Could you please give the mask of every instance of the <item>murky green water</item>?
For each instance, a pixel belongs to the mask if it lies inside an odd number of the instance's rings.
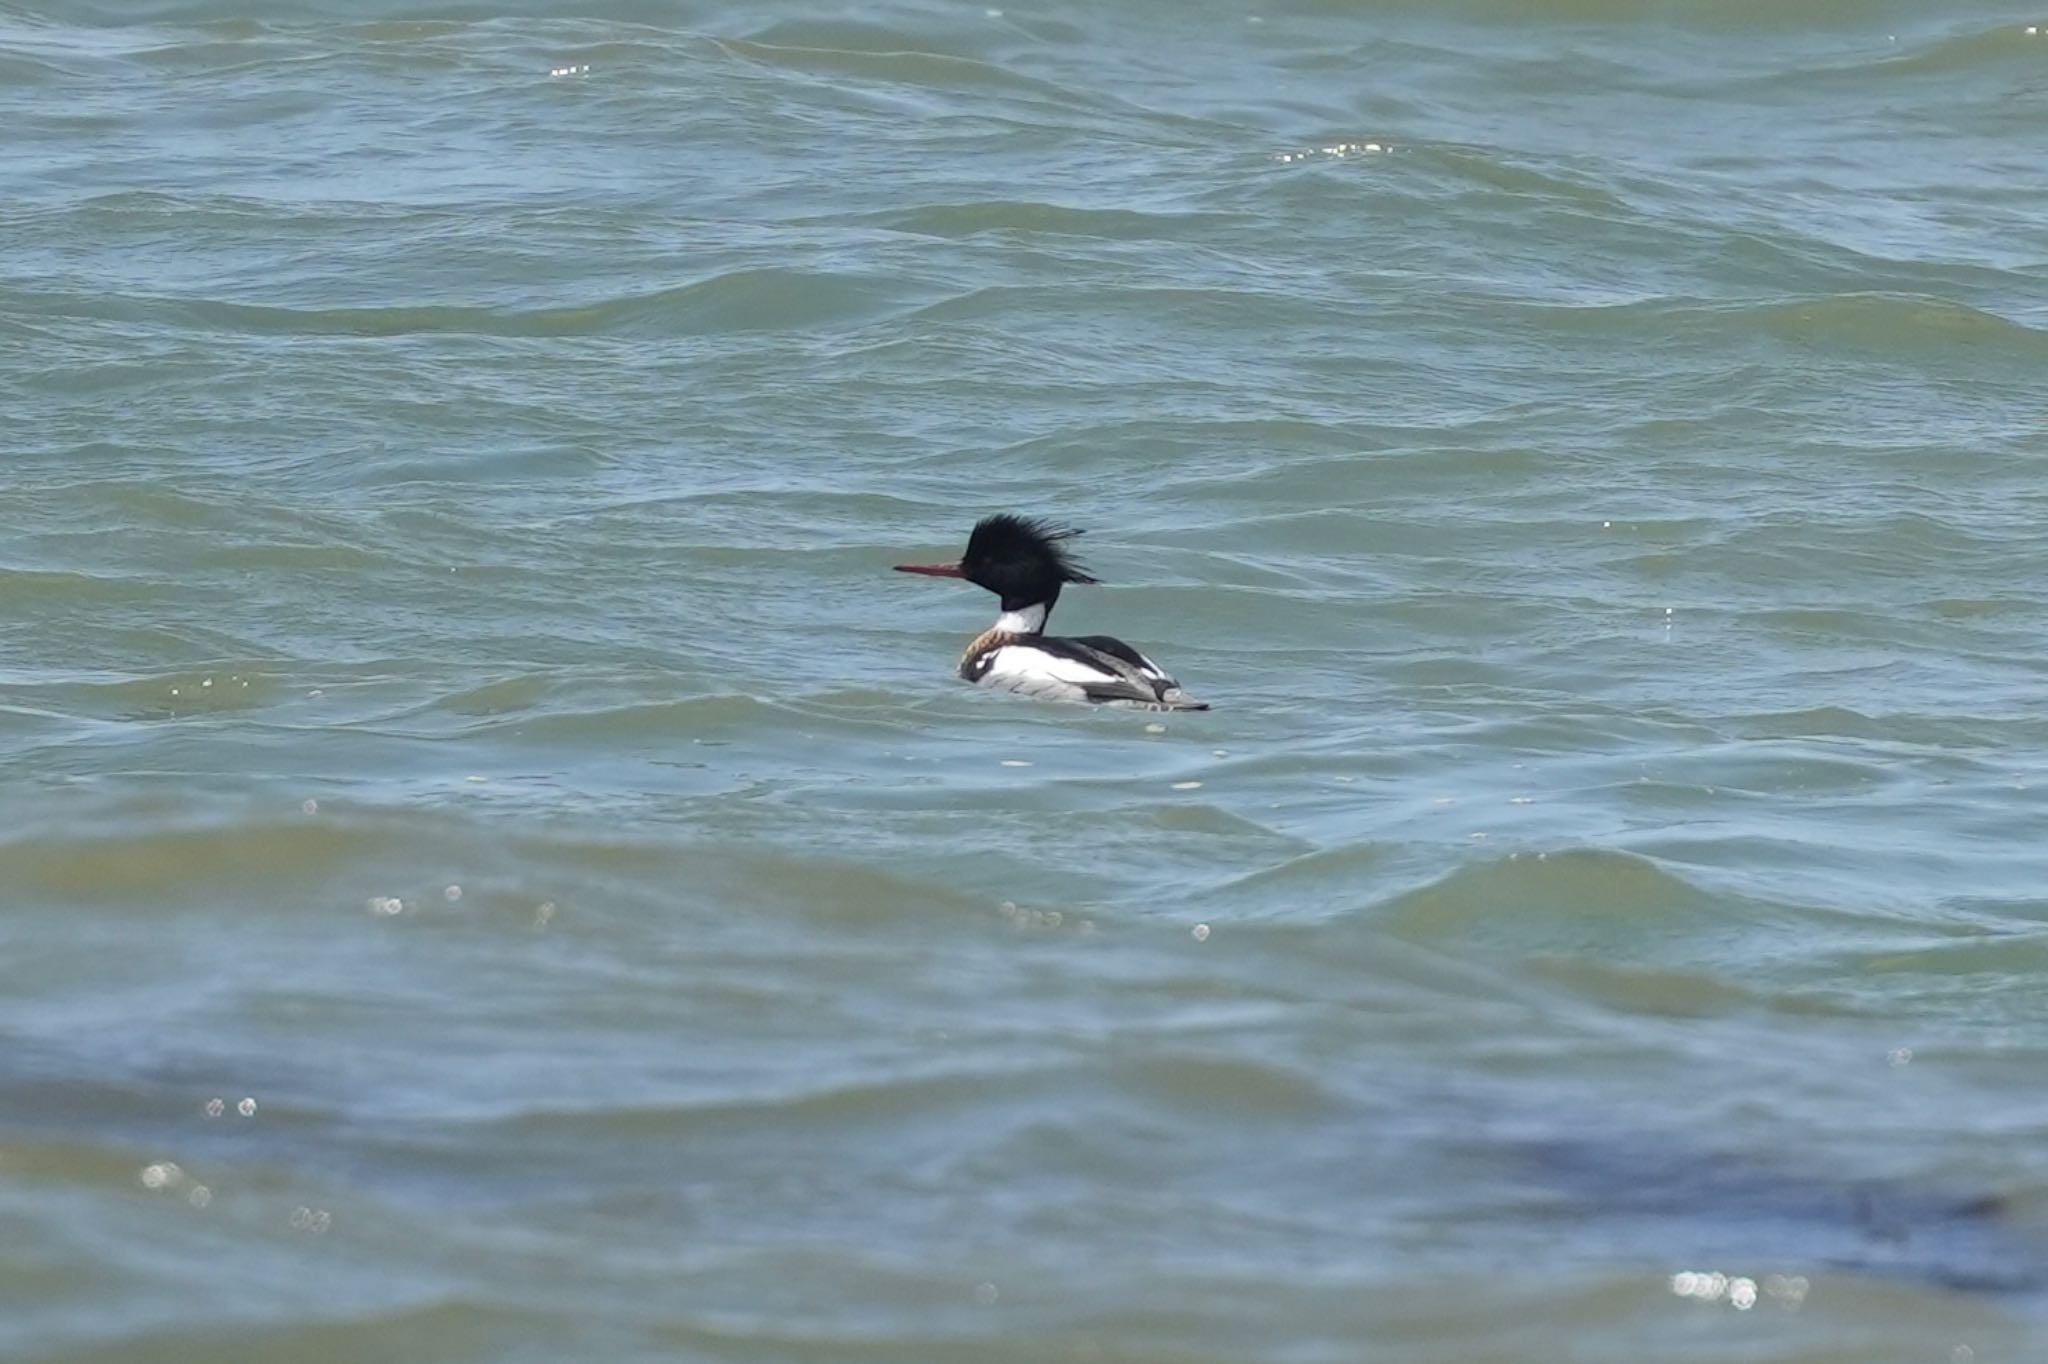
[[[643,1360],[2023,1363],[2048,1353],[2048,492],[2048,184],[2041,171],[2048,17],[2017,6],[1629,4],[601,5],[576,21],[485,5],[163,3],[0,7],[0,1232],[0,1356],[30,1361]],[[1058,625],[1127,637],[1217,706],[1206,716],[1099,713],[976,693],[950,672],[994,600],[887,568],[955,551],[975,516],[1007,508],[1080,523],[1101,587],[1069,592]]]

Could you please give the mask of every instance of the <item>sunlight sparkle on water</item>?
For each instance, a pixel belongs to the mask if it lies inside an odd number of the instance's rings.
[[[1708,1303],[1725,1302],[1737,1311],[1751,1311],[1762,1298],[1769,1298],[1788,1310],[1796,1310],[1804,1301],[1811,1285],[1805,1276],[1766,1275],[1761,1282],[1748,1276],[1733,1276],[1717,1271],[1682,1271],[1672,1275],[1668,1282],[1672,1295]]]
[[[1064,923],[1064,912],[1056,910],[1041,910],[1020,906],[1011,901],[1004,901],[998,907],[998,913],[1013,927],[1021,929],[1057,929]]]
[[[1314,159],[1329,160],[1347,159],[1353,156],[1383,153],[1389,150],[1388,145],[1375,141],[1360,142],[1341,142],[1274,154],[1273,159],[1281,164],[1292,164]]]
[[[185,1175],[181,1168],[175,1162],[153,1162],[142,1168],[139,1175],[140,1181],[145,1187],[153,1190],[174,1188],[184,1181]]]

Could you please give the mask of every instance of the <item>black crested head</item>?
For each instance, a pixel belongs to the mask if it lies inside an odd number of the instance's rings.
[[[988,516],[975,525],[960,563],[962,576],[1002,597],[1005,610],[1055,600],[1063,583],[1092,584],[1099,582],[1074,559],[1065,542],[1082,533],[1077,529],[1059,527],[1045,521],[1004,513]]]

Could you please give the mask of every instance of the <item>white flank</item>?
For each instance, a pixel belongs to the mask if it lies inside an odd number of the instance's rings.
[[[1030,645],[1014,644],[1000,647],[990,656],[987,668],[978,680],[979,685],[1024,696],[1067,701],[1083,701],[1087,699],[1085,687],[1115,680],[1109,674],[1078,661],[1053,655]]]
[[[1052,654],[1030,645],[1015,644],[1003,646],[994,652],[987,674],[991,685],[1002,685],[994,680],[998,677],[1069,684],[1075,686],[1109,684],[1118,680],[1115,674],[1078,660]]]

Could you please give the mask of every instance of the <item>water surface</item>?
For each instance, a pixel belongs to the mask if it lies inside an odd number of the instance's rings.
[[[573,21],[531,5],[0,6],[0,398],[0,1354],[24,1360],[1588,1361],[2029,1361],[2048,1348],[2048,818],[2048,544],[2040,392],[2048,360],[2045,17],[2015,5],[1429,4],[600,4]],[[1008,508],[1076,523],[1102,587],[1068,592],[1055,624],[1130,638],[1217,709],[1166,717],[1017,702],[951,680],[993,599],[887,569],[956,550],[975,516]]]

